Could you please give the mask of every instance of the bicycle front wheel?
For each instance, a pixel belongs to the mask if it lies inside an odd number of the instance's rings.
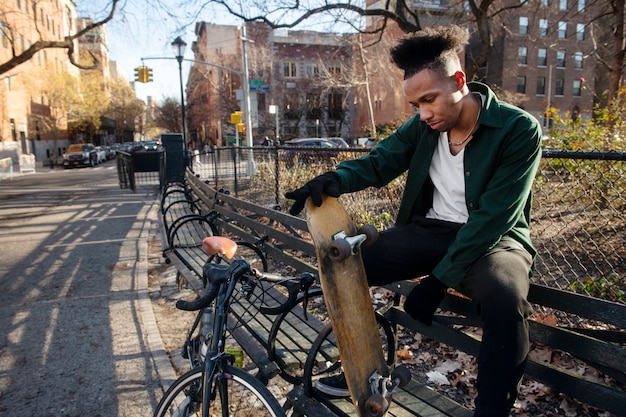
[[[276,399],[261,382],[248,373],[236,367],[224,365],[221,371],[214,376],[211,386],[209,416],[234,417],[287,417]],[[196,367],[179,378],[167,391],[159,403],[153,417],[201,417],[203,395],[202,391],[203,367]]]

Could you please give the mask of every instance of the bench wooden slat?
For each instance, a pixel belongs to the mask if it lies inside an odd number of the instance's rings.
[[[566,370],[544,363],[537,362],[529,358],[525,374],[537,380],[557,388],[561,392],[585,402],[595,407],[601,408],[614,413],[619,414],[618,410],[626,410],[626,393],[596,382],[590,381]],[[398,308],[392,308],[385,314],[391,321],[411,330],[415,331],[464,351],[470,355],[477,356],[479,345],[479,341],[467,335],[462,336],[457,332],[437,322],[433,322],[432,326],[426,326],[412,319],[403,311]]]

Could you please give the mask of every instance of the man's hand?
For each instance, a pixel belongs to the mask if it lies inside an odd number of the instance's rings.
[[[413,318],[427,325],[431,325],[434,317],[434,313],[446,294],[447,286],[432,275],[429,275],[420,281],[416,287],[414,287],[407,297],[404,306],[404,310]]]
[[[334,197],[339,197],[340,193],[340,187],[339,176],[334,172],[330,171],[314,178],[298,189],[285,193],[285,198],[296,200],[289,211],[290,214],[295,216],[303,210],[307,198],[311,197],[313,203],[318,207],[322,205],[322,195],[325,194]]]

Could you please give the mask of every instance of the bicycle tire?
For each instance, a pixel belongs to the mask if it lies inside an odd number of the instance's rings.
[[[211,385],[213,393],[211,406],[209,412],[209,416],[250,417],[287,417],[278,401],[262,383],[244,370],[230,365],[224,365],[221,372],[215,375]],[[180,376],[166,392],[160,401],[152,417],[186,417],[201,416],[202,403],[203,367],[197,367]],[[228,398],[225,403],[224,398]]]
[[[315,327],[321,316],[325,315],[325,306],[323,298],[323,293],[321,288],[317,287],[308,289],[308,304],[306,313],[308,320],[304,316],[305,312],[303,306],[305,298],[305,294],[299,294],[296,301],[289,311],[284,312],[276,317],[273,323],[268,336],[268,350],[269,358],[279,364],[281,371],[281,377],[292,384],[297,385],[302,382],[302,374],[301,370],[304,366],[307,355],[319,334],[319,330]],[[304,357],[300,359],[301,366],[296,367],[286,366],[281,356],[280,352],[288,350],[281,346],[277,346],[277,341],[279,333],[290,333],[293,326],[293,334],[301,334],[299,341],[307,340],[312,344],[310,348],[306,348],[301,352]],[[309,327],[304,326],[309,323]]]
[[[326,376],[330,376],[341,371],[341,362],[338,356],[334,358],[329,357],[324,351],[337,346],[332,329],[332,324],[328,323],[320,332],[318,338],[315,340],[307,357],[303,371],[302,382],[304,392],[308,395],[314,395],[314,388],[315,380]],[[395,364],[396,356],[396,335],[389,321],[383,316],[375,311],[376,320],[378,325],[384,352],[386,354],[385,361],[390,368]]]

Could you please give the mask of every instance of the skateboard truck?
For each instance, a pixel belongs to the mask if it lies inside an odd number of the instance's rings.
[[[371,391],[371,396],[365,401],[365,406],[368,416],[375,417],[383,417],[386,413],[389,407],[389,401],[395,389],[399,387],[401,388],[407,385],[411,379],[411,374],[409,369],[404,366],[397,366],[392,372],[391,376],[383,376],[376,371],[370,376],[368,380]]]
[[[329,245],[329,257],[334,261],[341,261],[345,259],[350,255],[356,255],[359,249],[362,244],[368,245],[376,241],[378,237],[378,231],[373,225],[365,225],[358,229],[358,234],[349,237],[343,230],[333,235],[332,238],[333,242]]]

